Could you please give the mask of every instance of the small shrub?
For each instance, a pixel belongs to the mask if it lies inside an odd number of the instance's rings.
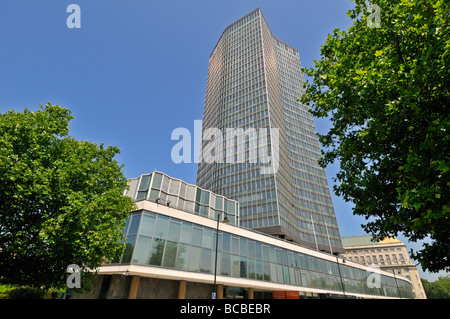
[[[43,299],[45,295],[45,291],[42,290],[37,288],[29,287],[20,287],[12,290],[8,292],[9,298],[10,299]]]

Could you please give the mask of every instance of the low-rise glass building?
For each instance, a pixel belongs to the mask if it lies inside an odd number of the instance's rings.
[[[126,248],[120,259],[109,262],[98,269],[99,275],[92,295],[78,295],[84,298],[209,298],[216,290],[218,298],[272,298],[286,292],[299,298],[308,297],[340,296],[362,298],[414,298],[409,279],[345,260],[339,257],[233,224],[239,219],[239,204],[235,202],[157,172],[130,180],[130,190],[126,193],[136,200],[137,210],[130,215],[125,227]],[[181,188],[191,189],[184,193],[180,192]],[[229,219],[229,223],[217,222]],[[220,201],[227,204],[220,206]]]

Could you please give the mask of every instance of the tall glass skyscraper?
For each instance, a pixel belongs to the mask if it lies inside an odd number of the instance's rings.
[[[298,50],[273,36],[259,7],[226,28],[210,56],[203,124],[203,134],[202,148],[203,152],[213,141],[227,143],[211,152],[216,160],[200,160],[197,175],[197,186],[238,201],[240,205],[240,225],[284,238],[320,250],[335,252],[343,252],[338,226],[325,172],[317,163],[320,153],[313,117],[308,111],[308,106],[296,101],[303,93],[303,77]],[[263,161],[261,143],[265,141],[272,162]],[[233,144],[225,132],[238,128],[243,131],[244,135],[233,135]],[[215,133],[205,138],[205,131],[213,128]],[[272,174],[262,171],[272,164]],[[267,128],[267,139],[262,139],[263,132],[262,128]],[[223,136],[219,138],[217,132],[222,132]],[[243,156],[239,161],[239,149]],[[255,133],[258,138],[253,140]]]

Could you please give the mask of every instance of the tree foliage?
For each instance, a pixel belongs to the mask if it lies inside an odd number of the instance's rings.
[[[450,276],[440,276],[437,281],[431,282],[427,281],[429,280],[421,279],[427,298],[430,299],[450,299]]]
[[[330,34],[321,49],[321,60],[315,62],[315,67],[303,70],[311,79],[305,83],[306,93],[300,100],[311,105],[311,113],[317,117],[328,117],[333,125],[327,133],[318,136],[324,148],[320,164],[324,167],[338,159],[341,169],[336,175],[334,191],[346,200],[354,203],[354,214],[364,216],[368,221],[363,227],[377,239],[402,234],[412,241],[431,239],[421,250],[412,252],[412,257],[421,262],[423,268],[433,272],[450,268],[450,219],[450,166],[449,57],[450,40],[449,27],[450,2],[442,0],[374,0],[370,2],[379,6],[381,15],[380,28],[368,27],[367,19],[373,14],[367,1],[357,0],[355,8],[347,12],[354,24],[346,31],[336,30]]]
[[[122,167],[113,159],[120,151],[117,147],[107,147],[86,141],[78,141],[68,135],[69,129],[69,121],[73,118],[69,110],[49,103],[38,111],[34,112],[25,109],[23,113],[11,111],[0,115],[0,282],[41,287],[64,287],[67,278],[66,269],[70,264],[78,264],[83,271],[96,269],[105,258],[111,259],[119,255],[123,248],[123,236],[121,230],[129,213],[133,207],[132,199],[122,195],[127,183],[122,171]]]

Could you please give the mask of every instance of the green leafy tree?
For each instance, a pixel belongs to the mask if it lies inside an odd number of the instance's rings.
[[[432,239],[419,250],[412,252],[412,257],[420,262],[423,268],[433,272],[450,268],[449,254],[450,250],[450,147],[449,51],[450,45],[449,22],[450,2],[442,0],[374,0],[370,2],[357,0],[354,8],[347,13],[354,21],[347,31],[334,30],[321,48],[321,58],[313,68],[303,70],[310,78],[305,84],[306,92],[300,100],[310,105],[313,116],[330,118],[332,126],[327,134],[319,135],[320,142],[325,147],[319,163],[324,167],[336,160],[340,162],[340,169],[336,176],[334,190],[347,201],[355,203],[353,213],[364,217],[368,222],[362,227],[377,239],[402,234],[411,241]],[[371,23],[378,12],[380,18],[378,25]]]
[[[0,115],[0,282],[5,283],[42,287],[65,287],[67,275],[66,270],[70,264],[80,265],[83,279],[90,278],[88,271],[96,269],[105,259],[112,259],[120,255],[123,249],[123,239],[122,230],[129,212],[134,208],[130,198],[123,195],[127,182],[123,175],[122,168],[113,158],[120,152],[117,147],[106,147],[85,141],[78,141],[69,136],[69,122],[73,117],[68,109],[48,104],[35,113],[26,109],[22,113],[11,111]]]
[[[427,281],[429,280],[421,279],[427,298],[430,299],[450,299],[450,276],[440,276],[437,281],[431,282]]]

